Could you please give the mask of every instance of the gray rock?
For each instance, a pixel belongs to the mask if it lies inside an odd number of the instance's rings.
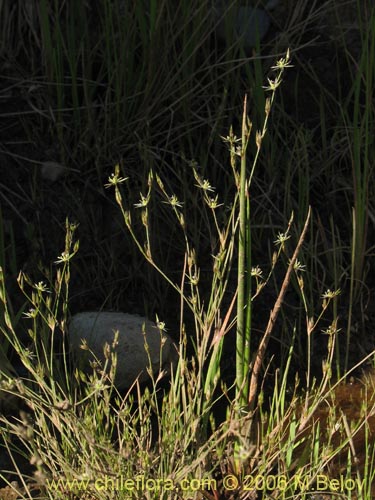
[[[47,161],[42,163],[41,168],[41,172],[42,178],[51,182],[55,182],[61,178],[61,177],[67,173],[67,169],[65,166],[53,161]]]
[[[69,340],[71,349],[77,360],[81,369],[88,373],[92,372],[89,362],[94,360],[93,354],[104,364],[105,359],[104,348],[106,342],[117,355],[117,368],[115,380],[116,387],[121,390],[130,387],[138,377],[139,382],[144,382],[151,379],[146,369],[151,365],[153,373],[158,376],[160,365],[168,370],[176,352],[172,340],[164,331],[161,333],[156,324],[147,319],[137,315],[114,312],[82,312],[73,316],[69,324]],[[118,330],[118,341],[116,346],[112,348],[114,337]],[[89,350],[81,348],[83,338],[86,342]],[[149,353],[145,351],[145,340],[147,341]]]
[[[234,34],[237,39],[243,38],[243,45],[245,50],[249,50],[256,46],[258,35],[260,40],[262,40],[268,31],[270,24],[270,18],[267,12],[261,8],[248,6],[240,6],[235,8],[234,12],[229,15],[233,17],[233,24]],[[217,36],[222,40],[226,41],[226,18],[228,11],[228,6],[218,1],[214,7],[214,15],[218,23],[216,30]]]

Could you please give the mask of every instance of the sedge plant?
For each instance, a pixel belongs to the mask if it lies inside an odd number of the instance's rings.
[[[251,122],[247,115],[247,101],[245,97],[241,139],[235,136],[232,129],[224,140],[229,144],[231,165],[237,189],[228,219],[224,228],[220,228],[216,212],[220,205],[218,198],[211,195],[214,190],[209,181],[201,177],[193,163],[193,173],[198,187],[203,193],[203,199],[211,214],[217,235],[218,251],[214,258],[210,299],[205,311],[199,289],[200,273],[196,253],[189,240],[183,205],[176,195],[168,193],[159,175],[149,172],[147,193],[141,193],[139,202],[134,206],[141,211],[141,220],[145,233],[144,243],[140,238],[135,229],[130,210],[125,209],[120,187],[128,178],[121,176],[120,167],[116,166],[115,172],[109,179],[107,187],[115,187],[115,198],[121,209],[126,226],[142,255],[163,277],[180,296],[182,303],[188,306],[193,315],[196,329],[195,350],[199,371],[203,376],[202,387],[209,407],[220,376],[220,362],[224,335],[234,323],[229,321],[236,301],[237,305],[236,324],[236,403],[240,414],[254,408],[255,404],[260,369],[270,335],[289,283],[291,273],[296,265],[298,253],[302,245],[308,227],[309,215],[299,241],[289,265],[279,297],[272,311],[269,323],[254,360],[254,367],[250,370],[251,302],[266,283],[258,281],[259,275],[257,268],[251,268],[250,187],[260,153],[263,139],[266,133],[268,120],[277,89],[281,83],[284,70],[290,66],[289,50],[284,58],[280,59],[274,67],[276,74],[275,79],[270,79],[266,89],[272,96],[266,100],[265,119],[262,130],[255,132],[256,152],[250,172],[247,172],[247,157],[246,152],[252,129]],[[186,248],[181,283],[174,282],[155,260],[151,244],[150,228],[151,224],[149,206],[155,178],[159,190],[166,204],[170,206],[182,231]],[[220,309],[228,282],[234,259],[234,246],[238,237],[238,262],[237,289],[224,317],[220,317]],[[288,237],[287,233],[278,237],[279,250],[273,260],[271,273],[284,247],[284,242]],[[257,288],[254,294],[251,293],[251,278],[257,278]],[[207,417],[204,417],[203,433],[206,434]],[[183,329],[183,310],[181,307],[181,329]],[[237,157],[240,157],[240,170],[237,169]],[[204,409],[203,414],[208,415]]]

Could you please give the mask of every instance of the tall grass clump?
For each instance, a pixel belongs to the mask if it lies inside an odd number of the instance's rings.
[[[360,32],[362,51],[355,72],[352,76],[352,85],[342,108],[342,122],[344,129],[348,135],[349,151],[352,179],[353,198],[351,201],[352,215],[351,260],[350,283],[350,305],[349,318],[346,336],[346,344],[344,348],[346,353],[345,368],[349,365],[349,350],[353,311],[353,306],[359,303],[368,271],[368,258],[369,248],[368,235],[369,229],[370,195],[371,177],[373,173],[371,162],[374,152],[374,143],[371,132],[375,122],[375,115],[372,100],[375,75],[375,11],[373,7],[369,11],[368,29],[362,24]],[[347,58],[351,57],[349,47],[346,47]],[[365,333],[362,326],[361,339],[365,339]],[[362,13],[358,3],[358,14]]]
[[[32,142],[37,134],[40,141],[50,152],[51,160],[67,167],[69,172],[79,172],[102,179],[114,161],[124,156],[151,164],[158,158],[166,159],[174,151],[179,151],[184,143],[192,151],[196,148],[191,133],[198,130],[207,135],[207,122],[217,131],[225,118],[226,112],[233,104],[226,90],[241,81],[240,68],[245,66],[250,58],[237,59],[238,45],[234,40],[224,49],[215,48],[215,59],[212,53],[215,25],[211,0],[198,1],[162,2],[140,0],[134,3],[108,0],[93,4],[71,1],[62,3],[43,0],[15,6],[3,2],[0,6],[3,45],[0,54],[4,58],[9,58],[8,79],[10,87],[15,86],[27,95],[27,111],[8,115],[13,123],[22,114],[20,122],[23,136]]]

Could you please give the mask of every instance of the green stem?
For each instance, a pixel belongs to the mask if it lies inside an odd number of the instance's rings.
[[[245,388],[246,382],[243,374],[248,371],[244,361],[249,357],[245,355],[246,346],[249,351],[249,346],[246,341],[246,330],[247,330],[245,309],[246,301],[246,286],[247,282],[246,275],[247,262],[246,262],[248,242],[246,237],[248,224],[247,218],[249,211],[249,202],[247,193],[246,164],[246,152],[248,139],[247,120],[247,97],[245,94],[242,127],[241,150],[241,159],[239,195],[239,238],[238,261],[238,274],[237,281],[238,287],[237,310],[236,354],[236,399],[240,409],[246,405],[247,401]]]

